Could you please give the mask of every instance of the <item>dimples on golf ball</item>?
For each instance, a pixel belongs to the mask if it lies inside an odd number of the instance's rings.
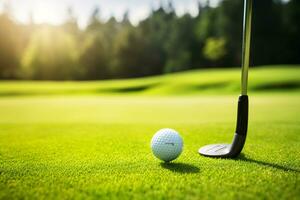
[[[183,141],[179,134],[174,130],[172,129],[161,129],[154,135],[151,141],[151,146],[153,154],[158,158],[166,162],[169,162],[175,159],[181,154],[183,147]]]

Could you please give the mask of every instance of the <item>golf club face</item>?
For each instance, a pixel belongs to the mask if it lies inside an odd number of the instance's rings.
[[[201,155],[211,157],[227,157],[229,154],[231,146],[230,144],[210,144],[212,145],[207,145],[199,149],[199,151],[198,151]]]

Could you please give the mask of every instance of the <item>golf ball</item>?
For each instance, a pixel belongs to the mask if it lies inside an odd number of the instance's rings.
[[[181,154],[183,147],[183,141],[178,132],[172,129],[162,129],[157,132],[156,133],[153,137],[151,141],[151,148],[154,155],[158,158],[166,162],[169,162],[175,159]]]

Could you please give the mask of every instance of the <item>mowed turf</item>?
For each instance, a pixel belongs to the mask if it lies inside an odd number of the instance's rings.
[[[240,69],[235,68],[229,69],[215,69],[197,70],[167,75],[135,79],[121,80],[95,81],[84,81],[80,82],[70,81],[59,82],[43,81],[44,82],[28,81],[19,82],[11,81],[4,81],[0,82],[0,96],[47,95],[134,95],[184,95],[207,94],[211,95],[220,94],[237,94],[240,90]],[[283,66],[270,66],[251,68],[249,76],[249,90],[253,93],[267,93],[279,91],[290,92],[296,90],[300,92],[300,66],[293,66],[285,65]]]
[[[297,89],[288,92],[277,88],[275,92],[266,88],[264,92],[250,94],[250,118],[247,142],[242,155],[236,159],[212,159],[199,156],[197,152],[198,148],[206,144],[218,142],[231,142],[235,128],[237,99],[239,94],[201,94],[201,90],[194,94],[165,96],[151,95],[94,95],[24,95],[8,94],[0,98],[0,199],[7,199],[117,199],[300,199],[300,153],[300,94]],[[164,127],[174,128],[180,132],[184,140],[184,150],[181,156],[171,164],[163,164],[151,154],[150,143],[151,138],[156,131]],[[22,89],[22,84],[12,83]]]

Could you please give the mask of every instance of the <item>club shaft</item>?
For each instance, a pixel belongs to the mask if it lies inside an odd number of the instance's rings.
[[[243,31],[243,35],[242,54],[242,63],[241,92],[242,95],[247,95],[248,79],[248,74],[250,58],[250,53],[251,33],[251,28],[252,16],[252,12],[253,6],[252,8],[253,0],[244,0],[244,12]]]

